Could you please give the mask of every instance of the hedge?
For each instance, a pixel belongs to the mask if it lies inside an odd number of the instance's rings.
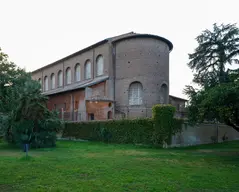
[[[100,141],[114,143],[128,143],[139,144],[162,145],[164,141],[170,144],[172,135],[180,131],[182,126],[183,121],[179,119],[173,119],[175,108],[169,105],[157,105],[153,107],[153,118],[124,119],[120,120],[96,121],[82,122],[66,122],[64,128],[62,137],[65,138],[73,137],[77,139],[80,139],[92,141]]]
[[[77,139],[83,139],[93,141],[99,141],[119,143],[140,143],[151,144],[151,137],[154,127],[154,123],[152,119],[139,119],[129,120],[125,120],[115,120],[103,121],[81,122],[70,122],[66,123],[63,133],[63,137],[74,137]]]

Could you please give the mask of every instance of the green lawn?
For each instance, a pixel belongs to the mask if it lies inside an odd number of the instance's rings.
[[[239,142],[235,142],[213,145],[205,145],[201,146],[176,149],[155,149],[129,145],[114,145],[112,144],[73,142],[62,141],[57,143],[57,148],[51,149],[30,150],[31,159],[26,160],[23,153],[19,150],[15,149],[7,148],[5,144],[0,144],[0,192],[9,191],[22,191],[26,192],[31,191],[37,192],[38,191],[85,191],[83,192],[94,191],[98,192],[105,191],[113,192],[122,191],[150,191],[154,192],[159,191],[191,192],[202,191],[213,191],[217,192],[226,191],[230,191],[234,192],[239,191]]]

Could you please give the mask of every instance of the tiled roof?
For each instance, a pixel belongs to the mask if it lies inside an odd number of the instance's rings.
[[[120,35],[108,38],[105,39],[87,47],[83,49],[65,57],[52,63],[42,67],[34,71],[31,72],[34,73],[35,73],[42,70],[43,69],[51,66],[63,61],[76,55],[80,54],[89,50],[93,48],[106,43],[110,41],[114,43],[114,42],[118,42],[118,41],[131,38],[144,37],[153,38],[158,39],[165,42],[169,47],[170,52],[173,48],[173,44],[170,41],[165,38],[156,35],[146,34],[142,34],[131,32]]]
[[[81,81],[81,82],[74,83],[66,86],[62,88],[59,88],[47,91],[48,92],[43,92],[43,94],[48,96],[49,95],[57,94],[60,93],[74,90],[83,88],[97,84],[102,82],[108,79],[110,77],[106,76],[99,76],[101,77],[97,77],[93,79]]]

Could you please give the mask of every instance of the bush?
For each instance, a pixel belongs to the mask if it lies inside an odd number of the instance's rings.
[[[154,144],[158,144],[163,145],[163,142],[165,142],[168,144],[172,143],[171,142],[171,136],[172,136],[174,132],[173,128],[174,128],[173,124],[176,123],[174,120],[175,107],[174,107],[171,105],[162,105],[158,104],[158,105],[153,106],[152,111],[152,116],[155,123],[155,127],[153,136],[154,138]]]
[[[101,121],[79,122],[66,122],[62,137],[66,138],[75,137],[76,139],[80,139],[92,141],[100,141],[114,143],[137,143],[155,145],[163,145],[163,142],[167,142],[169,144],[171,141],[171,136],[177,132],[181,131],[183,120],[173,118],[175,108],[169,105],[156,105],[153,109],[153,118],[145,118],[131,119],[115,120]]]
[[[115,143],[137,143],[152,144],[152,134],[154,127],[154,123],[152,119],[139,119],[129,120],[125,120],[118,120],[100,121],[84,122],[70,123],[72,122],[65,123],[65,127],[63,133],[63,137],[73,137],[93,141],[101,141]]]

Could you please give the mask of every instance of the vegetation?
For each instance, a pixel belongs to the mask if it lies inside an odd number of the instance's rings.
[[[195,72],[193,82],[199,85],[199,91],[192,86],[187,86],[184,92],[190,97],[190,102],[188,107],[189,113],[189,122],[194,123],[201,122],[205,120],[212,121],[217,121],[232,126],[235,130],[239,131],[239,68],[233,69],[229,69],[228,67],[239,63],[237,57],[239,54],[239,30],[235,24],[221,25],[213,24],[213,31],[207,30],[203,31],[196,39],[198,43],[198,47],[195,49],[195,53],[189,54],[190,61],[187,65]]]
[[[143,119],[128,119],[118,120],[104,121],[82,122],[66,122],[65,127],[63,133],[63,137],[67,138],[72,137],[79,139],[83,139],[93,141],[100,141],[114,143],[126,143],[143,144],[158,145],[162,146],[164,142],[170,144],[172,135],[181,130],[183,120],[174,119],[173,117],[175,109],[173,106],[167,105],[156,105],[153,109],[153,118],[151,119],[147,118]]]
[[[47,98],[41,94],[41,88],[39,83],[31,79],[31,75],[23,70],[17,67],[14,63],[10,62],[7,55],[3,53],[0,48],[0,128],[0,132],[4,137],[6,141],[13,144],[20,145],[24,143],[30,143],[32,147],[39,147],[54,146],[56,139],[56,132],[61,126],[61,122],[58,118],[56,113],[49,111],[46,106]]]
[[[238,183],[239,161],[238,155],[239,143],[235,142],[211,145],[206,145],[175,149],[162,149],[144,148],[139,146],[96,143],[84,142],[58,142],[56,148],[31,150],[29,154],[30,158],[26,159],[24,155],[19,150],[7,149],[5,145],[0,144],[0,192],[11,191],[25,192],[46,191],[102,191],[106,192],[119,191],[168,191],[172,192],[187,191],[206,191],[215,192],[222,191],[233,192],[238,191],[239,184]]]
[[[128,120],[126,119],[124,120],[99,121],[87,122],[79,122],[75,123],[73,122],[69,122],[65,123],[65,127],[63,133],[63,137],[73,137],[93,141],[100,141],[114,143],[137,143],[152,144],[152,134],[154,130],[154,122],[150,119],[142,119]]]
[[[173,132],[174,125],[173,127],[174,119],[174,114],[176,110],[175,107],[174,107],[170,105],[162,105],[158,104],[158,105],[153,106],[152,111],[152,117],[154,121],[155,125],[154,127],[155,127],[153,135],[154,144],[163,144],[163,142],[165,142],[169,144],[171,143],[171,138],[173,134],[174,130]],[[181,124],[180,128],[182,126]]]

